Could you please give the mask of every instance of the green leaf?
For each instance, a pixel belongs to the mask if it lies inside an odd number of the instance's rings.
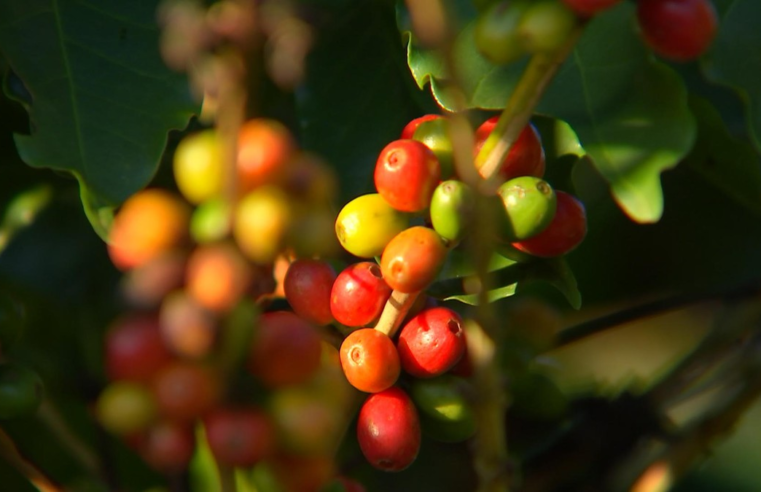
[[[21,158],[29,165],[69,172],[79,180],[89,218],[101,235],[108,226],[109,210],[146,185],[154,174],[167,141],[169,129],[183,128],[198,107],[191,97],[185,77],[169,71],[159,55],[159,30],[155,22],[158,1],[134,2],[107,0],[96,2],[76,2],[72,0],[7,0],[0,3],[0,46],[13,72],[22,82],[31,100],[25,103],[30,115],[32,135],[16,135],[15,140]]]
[[[598,170],[610,184],[615,199],[631,218],[639,222],[654,222],[660,219],[664,208],[659,173],[676,165],[692,146],[696,127],[686,104],[686,92],[680,79],[666,66],[655,62],[643,46],[634,21],[634,5],[624,2],[590,21],[576,49],[561,68],[537,107],[537,112],[568,122]],[[475,46],[472,23],[459,34],[454,47],[453,60],[468,106],[473,108],[502,109],[525,68],[526,59],[504,66],[495,66],[482,57]],[[420,49],[408,35],[408,61],[413,75],[421,88],[429,82],[434,96],[443,107],[450,110],[456,107],[454,94],[440,54]]]
[[[308,56],[305,82],[296,94],[298,115],[300,119],[302,142],[305,148],[321,154],[336,168],[340,177],[342,196],[338,197],[342,204],[361,194],[372,190],[372,174],[378,154],[389,142],[398,138],[405,124],[418,115],[419,110],[412,96],[402,45],[395,27],[392,8],[377,2],[361,2],[358,8],[352,9],[322,31],[319,41]]]
[[[737,90],[747,105],[748,128],[757,148],[761,150],[761,59],[758,55],[761,50],[761,32],[758,28],[758,21],[761,17],[761,2],[754,0],[714,0],[721,19],[717,35],[704,59],[703,68],[707,77],[715,82],[727,85]]]
[[[749,141],[737,139],[730,135],[718,112],[707,100],[696,97],[690,97],[690,106],[698,121],[698,138],[695,146],[684,162],[710,183],[744,206],[757,213],[761,213],[761,159]]]

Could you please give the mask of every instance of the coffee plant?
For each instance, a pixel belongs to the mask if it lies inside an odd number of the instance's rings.
[[[0,489],[9,491],[346,492],[373,491],[751,491],[761,489],[758,471],[761,380],[761,63],[761,3],[754,0],[430,0],[0,0],[0,385]]]

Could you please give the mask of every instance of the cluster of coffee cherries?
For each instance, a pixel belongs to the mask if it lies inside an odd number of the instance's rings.
[[[553,53],[568,41],[572,31],[579,21],[585,21],[621,2],[621,0],[503,0],[492,3],[479,17],[475,29],[475,39],[478,48],[486,58],[497,64],[509,63],[527,54]],[[655,53],[671,60],[683,62],[695,59],[704,53],[715,36],[717,28],[717,15],[711,0],[638,0],[637,5],[637,18],[642,38]]]
[[[169,474],[185,471],[202,438],[220,467],[263,470],[289,491],[315,491],[338,479],[346,490],[362,491],[361,485],[336,474],[334,456],[350,413],[353,390],[342,375],[337,348],[324,341],[317,324],[288,310],[270,306],[282,292],[282,275],[293,256],[313,257],[333,254],[338,246],[333,230],[335,215],[330,205],[335,193],[335,178],[331,169],[315,157],[298,151],[286,127],[269,119],[252,119],[243,125],[238,136],[233,188],[229,186],[221,136],[212,128],[185,136],[174,153],[174,176],[181,195],[162,189],[148,188],[127,200],[115,217],[107,249],[115,265],[125,272],[121,290],[130,310],[110,326],[104,341],[105,368],[109,381],[96,402],[95,413],[103,427],[120,436],[156,469]]]
[[[400,471],[414,462],[420,446],[421,426],[435,438],[463,441],[477,431],[468,397],[470,366],[463,320],[455,310],[436,305],[424,294],[427,287],[436,279],[451,249],[467,244],[467,236],[479,236],[534,256],[557,257],[574,249],[586,235],[586,217],[583,205],[572,195],[555,190],[544,180],[545,156],[537,130],[529,123],[497,169],[501,184],[495,195],[482,197],[479,191],[458,178],[453,161],[449,118],[437,115],[427,115],[411,121],[402,131],[401,138],[388,144],[379,154],[374,173],[375,192],[351,200],[338,214],[335,232],[342,246],[353,255],[367,260],[350,265],[333,280],[326,265],[303,272],[291,269],[286,279],[286,295],[296,311],[316,318],[319,313],[306,314],[306,310],[320,306],[326,320],[332,318],[350,329],[340,348],[341,367],[348,381],[356,388],[370,394],[360,409],[356,435],[365,458],[379,470]],[[479,198],[494,207],[494,222],[488,225],[488,231],[473,231]],[[383,319],[389,312],[392,319],[397,305],[408,301],[417,297],[414,308],[400,324]],[[475,155],[497,124],[497,117],[485,121],[476,131]],[[290,275],[297,276],[299,294],[289,295]],[[319,302],[304,292],[321,293]]]

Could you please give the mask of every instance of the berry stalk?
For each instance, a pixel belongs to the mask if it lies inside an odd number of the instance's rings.
[[[375,327],[375,329],[385,334],[391,338],[395,335],[405,317],[421,292],[408,293],[404,293],[394,290],[386,303],[379,319]]]

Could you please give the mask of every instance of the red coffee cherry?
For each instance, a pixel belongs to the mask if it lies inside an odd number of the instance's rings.
[[[237,248],[231,244],[223,243],[217,243],[206,245],[201,245],[194,250],[188,262],[186,280],[187,289],[191,296],[202,306],[212,311],[223,312],[229,310],[240,300],[251,281],[251,271],[246,260]]]
[[[212,370],[205,366],[183,361],[175,361],[158,373],[153,382],[153,390],[160,413],[169,420],[188,423],[202,416],[210,410],[217,404],[221,392],[217,376]]]
[[[206,435],[210,450],[219,464],[232,467],[251,467],[261,460],[273,454],[276,444],[276,437],[274,427],[269,418],[263,411],[253,408],[224,408],[215,410],[207,415],[204,420]]]
[[[554,217],[546,229],[531,238],[518,242],[513,243],[514,247],[526,253],[540,257],[554,257],[563,255],[575,249],[583,240],[587,231],[587,225],[585,209],[582,203],[571,195],[561,191],[556,191],[557,205]]]
[[[401,370],[398,352],[392,340],[385,334],[370,327],[352,332],[343,342],[340,351],[341,366],[348,381],[355,387],[364,392],[375,393],[385,390],[394,384],[398,378]]]
[[[396,210],[407,212],[417,212],[427,208],[434,190],[440,180],[441,172],[438,160],[433,152],[423,144],[415,140],[396,140],[387,145],[381,152],[377,161],[374,174],[375,187],[384,200]]]
[[[177,473],[186,469],[195,451],[195,439],[192,427],[167,421],[157,423],[151,427],[142,435],[138,445],[138,450],[145,461],[154,468],[164,473]]]
[[[404,128],[401,134],[400,139],[412,139],[415,132],[420,125],[425,122],[434,120],[442,118],[442,116],[435,114],[429,114],[414,119],[409,122]]]
[[[403,231],[391,240],[384,250],[381,260],[381,271],[384,278],[390,287],[401,292],[410,293],[420,291],[429,285],[437,276],[446,258],[448,250],[440,236],[432,229],[421,226],[416,226]]]
[[[539,133],[533,125],[529,123],[522,131],[504,159],[499,170],[500,176],[505,180],[523,176],[543,177],[545,170],[545,156]],[[495,116],[487,120],[475,131],[475,155],[479,152],[485,141],[496,125],[499,117]]]
[[[622,0],[562,0],[565,4],[578,14],[585,17],[590,17],[613,6]]]
[[[295,145],[288,129],[278,121],[262,118],[256,118],[248,121],[242,125],[239,133],[237,162],[238,174],[243,191],[249,191],[258,186],[273,182],[283,176],[286,164],[293,154]]]
[[[160,332],[158,319],[154,316],[146,315],[133,315],[117,320],[110,329],[105,340],[105,357],[106,369],[109,379],[116,380],[148,381],[165,365],[171,360],[171,355],[164,343]]]
[[[357,436],[362,452],[371,465],[378,469],[386,471],[399,471],[403,470],[413,463],[418,454],[421,440],[421,434],[419,418],[413,402],[403,390],[397,387],[392,387],[384,391],[369,396],[360,410],[357,426]]]
[[[637,15],[642,34],[647,44],[659,55],[675,61],[687,61],[697,58],[705,52],[715,36],[718,22],[716,12],[710,0],[640,0],[637,4]]]
[[[418,378],[430,378],[444,373],[452,368],[462,357],[466,349],[466,342],[461,317],[455,312],[445,307],[436,307],[422,312],[410,320],[401,330],[397,344],[401,365],[406,372]]]
[[[324,260],[299,259],[290,264],[284,279],[284,288],[285,296],[294,312],[306,320],[319,325],[325,325],[334,321],[330,306],[331,292],[337,276],[331,265]]]
[[[383,278],[380,267],[376,263],[368,262],[361,262],[349,266],[338,275],[331,290],[330,307],[332,314],[337,321],[347,326],[356,327],[366,326],[378,318],[386,302],[391,294],[392,290]]]
[[[248,364],[248,369],[268,387],[276,387],[301,383],[309,379],[319,367],[322,349],[320,335],[310,323],[293,313],[285,311],[278,311],[263,314],[253,337]]]

